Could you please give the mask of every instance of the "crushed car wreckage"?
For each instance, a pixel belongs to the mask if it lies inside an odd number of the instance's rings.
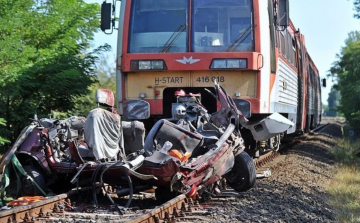
[[[208,114],[206,109],[201,105],[201,95],[197,94],[186,94],[182,91],[176,92],[177,103],[173,105],[173,117],[169,120],[164,119],[157,122],[150,131],[146,139],[144,147],[146,157],[144,162],[139,171],[146,174],[150,174],[158,177],[158,181],[152,181],[154,185],[169,187],[171,191],[175,191],[187,194],[190,197],[196,195],[197,192],[201,193],[206,192],[211,194],[214,191],[207,191],[208,187],[225,176],[229,184],[237,191],[244,191],[249,189],[254,185],[256,177],[255,167],[251,157],[244,150],[244,143],[238,127],[244,126],[247,120],[237,108],[232,100],[220,86],[216,83],[215,87],[216,95],[214,95],[218,100],[221,106],[220,110],[212,115]]]
[[[137,191],[145,190],[154,186],[161,190],[165,188],[169,193],[183,193],[190,197],[200,194],[214,195],[217,191],[216,185],[221,178],[225,178],[228,184],[236,191],[246,191],[254,186],[256,178],[255,166],[251,157],[244,151],[245,145],[239,129],[245,127],[251,129],[255,137],[265,139],[284,131],[293,124],[285,118],[277,116],[248,126],[247,121],[232,99],[220,85],[215,82],[215,94],[211,93],[218,101],[221,109],[210,115],[202,104],[200,94],[187,94],[181,89],[174,94],[178,102],[173,104],[172,118],[158,120],[145,137],[144,123],[137,121],[122,121],[114,106],[114,94],[108,89],[98,89],[95,97],[99,107],[89,112],[88,118],[74,117],[64,120],[34,118],[31,124],[23,130],[14,144],[0,160],[2,198],[6,194],[25,195],[46,195],[50,189],[54,192],[72,188],[89,186],[93,187],[94,200],[96,201],[96,184],[105,188],[105,183],[117,189],[118,196],[131,195],[126,207],[130,205],[132,194]],[[149,117],[149,104],[141,100],[132,100],[124,104],[124,116],[128,119],[145,119]],[[16,172],[21,172],[24,176],[19,182]],[[9,187],[10,184],[22,184],[22,188],[13,186]]]
[[[77,188],[89,186],[93,188],[94,200],[96,204],[97,183],[104,187],[104,181],[109,185],[114,185],[116,189],[130,188],[129,193],[139,190],[149,189],[150,185],[134,186],[132,178],[145,181],[149,179],[156,179],[156,177],[142,174],[136,171],[145,158],[142,154],[142,145],[144,144],[145,130],[139,121],[133,122],[136,127],[132,128],[131,124],[120,120],[120,116],[113,107],[114,101],[114,94],[108,89],[98,89],[95,98],[100,107],[90,111],[88,117],[71,117],[65,120],[50,119],[46,118],[38,119],[36,115],[29,126],[25,127],[18,137],[14,144],[2,157],[0,162],[2,194],[0,198],[10,197],[42,195],[48,195],[50,191],[57,193],[66,192],[76,186]],[[140,145],[139,151],[132,153],[125,152],[124,145],[128,145],[128,149]],[[135,141],[122,136],[131,134],[134,128],[138,134]]]

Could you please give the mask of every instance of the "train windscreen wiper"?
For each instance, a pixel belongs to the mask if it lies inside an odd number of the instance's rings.
[[[182,24],[183,25],[180,25],[178,29],[174,32],[173,33],[169,38],[162,48],[160,52],[162,53],[166,53],[170,49],[172,45],[175,41],[186,28],[186,25]]]
[[[230,47],[226,48],[225,52],[229,52],[230,51],[234,48],[238,47],[240,44],[244,42],[251,33],[252,32],[248,32],[253,28],[252,25],[251,25],[239,35],[229,46]]]

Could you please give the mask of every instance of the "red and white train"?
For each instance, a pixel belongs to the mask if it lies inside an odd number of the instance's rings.
[[[162,118],[171,118],[175,110],[173,106],[176,101],[175,92],[181,89],[188,93],[201,93],[202,103],[210,112],[216,111],[219,105],[204,88],[212,89],[214,80],[222,85],[234,100],[238,107],[251,123],[256,123],[277,112],[295,124],[285,132],[288,134],[301,133],[317,126],[321,119],[321,91],[319,73],[306,48],[304,35],[296,28],[289,18],[289,0],[121,0],[120,14],[111,16],[112,4],[104,2],[102,6],[102,30],[112,29],[111,20],[119,15],[118,25],[117,92],[117,107],[121,114],[125,113],[123,103],[130,100],[144,100],[150,104],[150,122]],[[270,149],[278,148],[282,134],[277,135],[266,141],[254,140],[249,130],[243,129],[242,133],[248,148],[253,156]]]

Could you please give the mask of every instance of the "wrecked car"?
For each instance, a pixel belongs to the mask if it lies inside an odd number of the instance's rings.
[[[102,186],[107,195],[108,191],[105,187],[105,183],[115,189],[118,196],[131,195],[126,207],[130,205],[132,194],[157,186],[156,195],[160,198],[165,194],[185,193],[189,198],[199,194],[216,195],[219,191],[220,179],[226,179],[227,184],[237,191],[245,191],[255,186],[256,172],[253,160],[245,151],[244,141],[240,132],[241,127],[254,128],[255,137],[271,138],[273,133],[266,127],[269,121],[265,120],[255,125],[262,125],[261,131],[247,124],[247,120],[223,88],[215,82],[215,94],[208,90],[209,94],[216,98],[221,109],[210,115],[202,104],[200,94],[187,93],[182,90],[175,92],[176,101],[173,105],[172,118],[158,120],[145,137],[144,124],[139,120],[149,118],[149,104],[142,100],[132,100],[124,103],[124,115],[129,121],[122,121],[114,106],[114,94],[108,89],[98,89],[95,96],[98,107],[89,112],[87,117],[71,117],[65,120],[43,118],[39,119],[35,116],[30,125],[23,130],[13,145],[0,160],[1,180],[3,190],[2,197],[10,195],[14,197],[22,195],[46,195],[52,192],[56,193],[63,192],[72,188],[91,187],[93,191],[93,196],[96,204],[96,187]],[[288,122],[283,129],[290,127]]]
[[[148,185],[133,186],[132,178],[145,181],[149,179],[157,179],[153,176],[140,174],[135,171],[142,163],[144,159],[142,148],[144,143],[145,129],[141,122],[135,121],[131,122],[121,121],[121,117],[114,108],[114,94],[108,89],[98,89],[95,96],[98,108],[92,110],[87,117],[71,117],[65,120],[51,119],[47,118],[39,119],[35,115],[30,125],[24,128],[13,145],[3,156],[0,161],[2,193],[1,198],[10,197],[44,195],[66,192],[72,188],[93,187],[94,199],[96,201],[96,186],[99,182],[103,188],[105,182],[109,185],[114,185],[116,189],[130,188],[127,194],[152,187]],[[135,152],[124,152],[128,150],[133,151],[136,147],[140,148]],[[134,138],[129,137],[134,133]]]
[[[216,95],[213,95],[221,105],[220,110],[212,114],[208,114],[207,109],[201,105],[201,94],[187,94],[181,90],[174,93],[177,98],[177,103],[173,104],[173,117],[170,119],[164,119],[157,121],[147,136],[144,147],[146,157],[143,164],[139,169],[139,172],[156,176],[158,180],[150,180],[155,186],[170,188],[170,191],[184,193],[191,198],[198,193],[204,193],[213,194],[220,190],[216,187],[211,186],[223,177],[227,178],[227,183],[237,191],[245,191],[253,187],[256,177],[255,167],[252,158],[243,150],[245,149],[244,142],[239,129],[247,123],[246,119],[238,109],[233,101],[219,84],[215,84],[215,89]]]

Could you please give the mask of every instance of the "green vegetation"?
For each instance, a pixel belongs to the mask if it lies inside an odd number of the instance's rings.
[[[98,81],[90,86],[88,87],[89,93],[86,95],[75,98],[75,104],[71,112],[72,115],[85,116],[93,109],[97,106],[95,102],[95,92],[97,89],[104,88],[112,90],[115,95],[116,89],[116,78],[115,65],[109,63],[109,61],[115,61],[115,59],[110,59],[105,55],[100,55],[97,65],[96,77]]]
[[[333,207],[335,211],[335,216],[339,222],[360,222],[360,153],[360,142],[351,141],[347,140],[340,140],[337,145],[332,152],[334,155],[336,161],[338,162],[335,175],[330,184],[328,188],[330,195],[329,202]]]
[[[345,139],[339,141],[336,147],[332,152],[338,164],[335,175],[328,189],[330,195],[329,202],[334,208],[336,217],[339,222],[360,222],[360,143],[358,139],[350,141]],[[340,102],[336,110],[342,113],[353,130],[360,130],[360,52],[360,32],[356,31],[350,33],[345,43],[345,47],[342,48],[338,56],[338,60],[334,62],[330,70],[329,76],[331,76],[337,80],[337,84],[334,85],[334,89],[340,93]],[[355,12],[355,17],[360,19],[360,0],[354,0]],[[336,106],[337,95],[333,91],[333,95],[329,95],[329,99]],[[330,110],[330,101],[329,108]]]
[[[97,72],[96,63],[104,51],[108,50],[110,46],[104,46],[89,52],[90,45],[94,34],[98,29],[99,21],[98,16],[100,9],[99,4],[88,4],[81,0],[0,0],[0,94],[0,145],[0,151],[6,149],[4,138],[13,141],[23,127],[29,123],[29,118],[32,118],[35,112],[41,117],[47,117],[54,111],[61,113],[70,113],[74,108],[79,98],[88,94],[90,86],[97,82]]]
[[[3,144],[10,142],[4,138],[3,139],[0,135],[0,145],[5,145]],[[5,126],[6,124],[5,120],[2,118],[0,118],[0,125]]]
[[[339,105],[336,110],[344,115],[349,124],[358,130],[360,130],[360,62],[360,31],[354,31],[349,33],[349,35],[345,42],[345,46],[341,50],[339,55],[337,55],[338,60],[334,62],[331,68],[328,76],[332,76],[337,82],[334,86],[334,90],[339,91],[341,100]],[[360,0],[354,0],[354,8],[355,10],[354,17],[360,19]],[[335,95],[329,95],[329,100],[336,104],[336,97],[334,98]],[[330,109],[330,101],[329,103],[329,110]]]
[[[343,114],[350,125],[355,127],[360,128],[360,64],[359,65],[360,57],[360,32],[355,31],[350,33],[348,38],[346,41],[346,46],[342,48],[340,55],[338,55],[339,60],[334,63],[330,70],[330,74],[337,78],[337,84],[334,85],[334,88],[340,92],[341,98],[340,104],[337,109],[339,111]]]
[[[326,116],[335,117],[339,116],[338,115],[337,108],[339,105],[340,98],[340,94],[333,86],[330,92],[329,91],[328,100],[328,105],[327,107],[323,107],[325,112],[327,113]]]

